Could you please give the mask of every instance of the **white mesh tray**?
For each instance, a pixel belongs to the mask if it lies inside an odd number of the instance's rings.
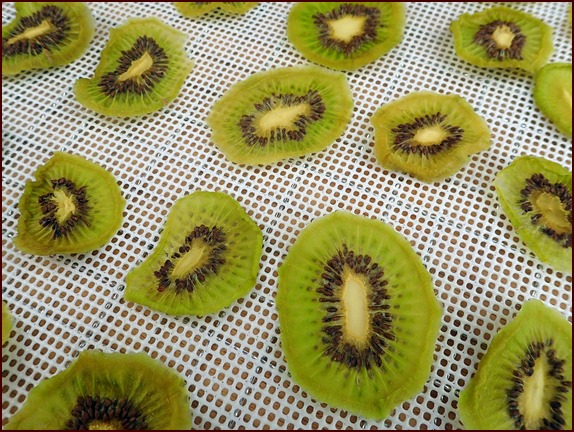
[[[83,349],[95,348],[107,351],[145,351],[185,376],[191,395],[194,428],[349,429],[452,429],[461,427],[457,413],[458,394],[475,371],[494,334],[512,318],[525,300],[539,298],[571,319],[571,276],[555,272],[526,249],[499,208],[492,184],[495,174],[521,153],[543,156],[571,169],[572,145],[534,106],[531,75],[516,71],[479,69],[456,57],[448,24],[462,13],[483,10],[493,3],[408,3],[404,41],[384,57],[347,75],[355,100],[354,116],[344,135],[323,152],[262,167],[238,166],[226,160],[210,141],[210,131],[204,121],[214,102],[234,83],[268,68],[307,63],[287,41],[285,31],[289,3],[263,3],[242,17],[215,11],[195,20],[181,17],[170,3],[90,4],[96,20],[96,35],[86,55],[71,65],[2,78],[2,295],[16,318],[10,342],[3,349],[3,425],[21,407],[32,386],[64,369]],[[291,381],[281,348],[276,308],[277,269],[302,228],[314,218],[342,209],[390,223],[411,242],[433,277],[435,292],[444,310],[432,371],[419,395],[397,407],[388,418],[377,422],[319,403]],[[201,317],[171,317],[122,300],[125,277],[155,246],[170,206],[177,199],[195,190],[222,190],[235,197],[264,231],[264,250],[257,284],[249,294],[218,314]],[[76,153],[102,165],[116,176],[127,202],[123,227],[106,246],[87,254],[41,257],[25,255],[14,248],[19,200],[26,183],[56,149]],[[130,17],[156,16],[190,35],[186,48],[196,65],[176,100],[157,113],[127,120],[100,116],[80,106],[71,92],[77,78],[92,76],[110,29]],[[381,169],[373,156],[373,132],[368,119],[378,107],[412,91],[425,90],[462,95],[490,125],[494,142],[490,149],[474,156],[471,162],[457,174],[440,183],[422,184],[406,175]],[[571,62],[572,36],[567,17],[567,3],[515,3],[513,7],[536,15],[554,28],[554,60]],[[13,4],[2,3],[3,24],[14,18]]]

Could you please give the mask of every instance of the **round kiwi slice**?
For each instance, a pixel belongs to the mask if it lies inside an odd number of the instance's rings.
[[[207,123],[213,131],[212,140],[221,151],[233,162],[248,164],[269,164],[286,158],[300,156],[324,149],[343,133],[352,115],[353,103],[352,96],[344,74],[330,71],[314,66],[280,68],[255,74],[247,79],[232,86],[214,105],[207,119]]]
[[[207,13],[218,8],[220,8],[226,12],[239,14],[243,14],[260,4],[257,2],[174,2],[174,5],[179,12],[184,16],[189,17],[197,17]]]
[[[31,390],[24,405],[10,420],[4,429],[11,430],[190,430],[192,417],[185,380],[158,360],[154,360],[144,353],[105,353],[89,349],[80,353],[67,369],[42,382]]]
[[[92,79],[79,79],[73,87],[77,100],[85,106],[101,114],[112,116],[133,116],[151,113],[165,106],[177,96],[183,84],[193,67],[193,62],[188,59],[184,46],[187,39],[187,35],[165,24],[157,18],[129,19],[124,25],[111,30],[109,40],[101,54],[100,62]]]
[[[86,51],[94,35],[94,22],[89,9],[84,3],[76,2],[61,3],[37,2],[15,2],[16,18],[10,23],[2,28],[3,41],[2,52],[2,75],[12,75],[27,70],[57,66],[68,64],[77,59]]]
[[[450,29],[454,37],[455,49],[458,56],[476,66],[490,68],[519,68],[532,73],[536,71],[546,63],[553,51],[552,38],[552,28],[539,19],[527,13],[501,6],[497,6],[474,14],[463,14],[456,20],[451,23]]]
[[[572,63],[551,63],[541,68],[535,76],[535,81],[533,93],[536,104],[542,113],[552,121],[563,134],[572,137]]]
[[[126,281],[125,300],[145,305],[161,312],[175,315],[190,314],[203,315],[216,312],[244,295],[255,285],[262,249],[262,232],[234,198],[224,193],[198,191],[176,201],[169,214],[158,245],[143,263],[129,273]]]
[[[21,215],[18,221],[17,236],[14,240],[14,245],[23,252],[38,255],[47,255],[59,253],[73,253],[88,252],[104,245],[121,226],[125,201],[113,175],[100,166],[81,157],[56,151],[50,160],[36,171],[34,181],[28,181],[19,203]]]
[[[379,58],[395,46],[402,40],[405,18],[404,4],[397,2],[300,2],[293,6],[288,16],[287,33],[288,39],[303,56],[312,62],[338,70],[355,70]]]
[[[279,285],[276,301],[280,324],[282,345],[291,375],[301,387],[319,400],[370,418],[379,419],[386,417],[395,406],[420,391],[429,375],[441,316],[441,309],[434,295],[431,277],[407,241],[386,224],[349,213],[338,211],[314,221],[302,231],[279,269]]]
[[[12,322],[13,320],[12,315],[8,306],[3,300],[2,303],[2,346],[9,340],[12,327]]]
[[[370,119],[375,131],[375,154],[380,164],[385,168],[406,172],[425,182],[439,181],[455,173],[469,161],[471,154],[488,149],[490,145],[490,132],[486,123],[461,96],[453,95],[442,95],[429,92],[413,92],[378,109]]]
[[[536,156],[522,156],[516,158],[510,165],[499,172],[493,182],[502,208],[521,239],[541,261],[547,263],[559,271],[572,272],[572,173],[557,163]]]
[[[480,362],[477,372],[461,392],[458,407],[460,417],[466,429],[475,430],[572,430],[572,327],[562,315],[538,300],[530,300],[525,303],[516,317],[498,333],[494,337],[486,353]]]

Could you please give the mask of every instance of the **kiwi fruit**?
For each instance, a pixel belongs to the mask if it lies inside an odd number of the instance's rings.
[[[443,95],[424,91],[411,93],[378,109],[371,118],[375,134],[374,151],[378,161],[384,168],[406,172],[425,182],[439,181],[458,172],[469,160],[471,154],[488,149],[491,143],[488,125],[463,98],[457,95]]]
[[[282,348],[293,380],[318,400],[369,418],[382,419],[398,404],[420,392],[429,375],[441,318],[441,308],[434,294],[431,277],[408,242],[385,223],[341,211],[337,211],[314,221],[302,230],[278,271],[278,291],[276,301],[279,316]]]
[[[300,2],[293,6],[288,16],[287,31],[288,39],[303,56],[310,61],[336,70],[355,70],[379,58],[402,41],[405,18],[404,4],[397,2]]]
[[[254,74],[245,80],[234,85],[215,103],[206,121],[213,131],[212,140],[219,149],[233,162],[244,164],[269,164],[286,158],[300,156],[324,149],[343,133],[351,118],[353,107],[352,96],[344,74],[326,70],[316,66],[300,66],[280,68]]]
[[[561,132],[569,137],[572,137],[572,63],[550,63],[541,68],[535,76],[535,82],[533,92],[536,104],[542,113],[552,121]]]
[[[14,240],[14,245],[23,252],[38,255],[47,255],[59,253],[78,253],[91,251],[106,244],[121,226],[125,201],[113,175],[100,166],[82,157],[62,152],[55,152],[52,158],[35,172],[35,181],[27,182],[19,204],[21,215],[18,221],[17,236]]]
[[[520,238],[541,261],[547,263],[556,270],[572,273],[572,173],[559,164],[541,157],[531,156],[519,156],[512,163],[498,173],[494,181],[494,185],[502,208]]]
[[[23,406],[10,420],[5,429],[12,430],[190,430],[192,423],[189,396],[184,378],[159,361],[151,358],[146,353],[104,353],[93,349],[82,352],[65,370],[50,378],[43,381],[30,391]]]
[[[146,114],[156,111],[171,102],[178,94],[185,80],[193,68],[193,62],[188,58],[184,48],[187,35],[165,24],[157,18],[134,18],[128,20],[125,24],[110,31],[109,40],[101,54],[100,62],[91,79],[83,78],[75,82],[74,90],[77,100],[86,107],[104,115],[126,117]]]
[[[243,14],[260,4],[257,2],[174,2],[174,5],[179,12],[184,16],[189,17],[197,17],[219,8],[226,12],[238,14]]]
[[[7,304],[2,300],[2,346],[9,340],[12,328],[12,324],[13,320],[10,310]]]
[[[94,34],[94,23],[90,10],[84,3],[76,2],[59,3],[43,2],[15,2],[16,16],[14,20],[7,25],[2,27],[3,40],[2,55],[2,75],[12,75],[28,70],[69,64],[80,57],[88,48]]]
[[[515,318],[494,336],[486,353],[478,366],[478,370],[459,395],[458,411],[462,422],[467,430],[572,430],[572,327],[566,318],[539,300],[528,300]]]
[[[198,191],[176,201],[170,211],[158,245],[143,263],[129,273],[126,280],[125,300],[142,304],[158,311],[174,315],[190,314],[201,315],[216,312],[244,295],[255,285],[262,249],[262,232],[234,198],[224,193]]]
[[[553,51],[552,38],[552,28],[539,19],[527,13],[502,6],[496,6],[475,14],[463,14],[456,20],[451,23],[450,29],[454,37],[455,50],[458,56],[476,66],[488,68],[518,68],[531,73],[535,72],[546,63]]]

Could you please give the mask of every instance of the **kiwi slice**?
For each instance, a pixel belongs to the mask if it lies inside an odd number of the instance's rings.
[[[19,204],[21,215],[18,221],[17,236],[14,240],[14,245],[23,252],[38,255],[47,255],[59,253],[73,253],[88,252],[104,245],[121,226],[125,201],[113,175],[100,166],[81,157],[56,151],[50,160],[36,171],[34,181],[27,182]]]
[[[344,74],[330,71],[314,66],[280,68],[254,74],[247,79],[234,85],[216,102],[207,118],[207,123],[213,131],[212,140],[221,151],[233,162],[247,164],[269,164],[286,158],[300,156],[324,149],[343,133],[352,115],[353,103],[352,96]]]
[[[276,301],[280,324],[282,345],[291,375],[301,387],[319,400],[369,418],[380,419],[386,417],[397,404],[413,396],[422,389],[430,371],[442,311],[434,295],[431,277],[406,239],[382,222],[339,211],[311,222],[301,233],[279,269],[279,285]]]
[[[16,18],[10,23],[2,28],[3,39],[2,54],[2,75],[11,75],[28,70],[69,64],[80,57],[88,48],[94,34],[94,22],[90,11],[84,3],[74,2],[63,3],[37,2],[15,2]]]
[[[208,192],[198,191],[176,201],[169,214],[158,245],[143,263],[129,273],[126,281],[125,300],[145,305],[161,312],[175,315],[190,314],[203,315],[216,312],[244,295],[255,285],[262,249],[262,231],[232,197],[222,192]]]
[[[187,35],[165,24],[157,18],[130,19],[123,25],[111,30],[109,40],[101,54],[100,62],[92,79],[79,79],[73,87],[77,100],[88,108],[105,115],[126,117],[146,114],[156,111],[171,102],[178,94],[183,84],[193,67],[193,61],[189,60],[184,48]]]
[[[552,121],[563,134],[572,137],[572,63],[551,63],[541,68],[535,76],[535,81],[533,93],[536,104],[542,113]]]
[[[494,185],[502,208],[520,238],[540,260],[550,265],[558,271],[572,272],[572,173],[557,163],[536,156],[522,156],[514,159],[512,163],[498,173],[494,181]]]
[[[572,430],[572,327],[562,315],[539,300],[530,300],[525,303],[515,318],[495,335],[475,374],[460,394],[458,409],[462,422],[467,430]]]
[[[532,73],[536,71],[546,63],[553,51],[552,38],[552,28],[539,19],[527,13],[501,6],[497,6],[474,14],[463,14],[455,21],[451,23],[450,29],[454,37],[455,49],[458,56],[476,66],[490,68],[519,68]]]
[[[185,381],[182,377],[159,361],[151,358],[146,353],[105,353],[89,349],[80,353],[67,369],[42,382],[31,390],[23,406],[10,420],[5,429],[12,430],[189,430],[192,425],[189,398]]]
[[[312,62],[338,70],[355,70],[379,58],[399,43],[402,39],[405,20],[405,12],[403,4],[398,2],[300,2],[293,6],[288,16],[287,31],[288,39],[303,56]]]
[[[239,14],[243,14],[260,4],[257,2],[174,2],[174,5],[179,12],[184,16],[189,17],[197,17],[219,8],[226,12]]]
[[[403,171],[425,182],[439,181],[455,173],[469,161],[471,154],[488,149],[490,145],[490,132],[486,123],[461,96],[453,95],[442,95],[429,92],[413,92],[378,109],[371,118],[375,133],[375,154],[380,164],[387,169]]]
[[[10,310],[7,304],[2,300],[2,346],[9,340],[12,328],[12,324],[13,320]]]

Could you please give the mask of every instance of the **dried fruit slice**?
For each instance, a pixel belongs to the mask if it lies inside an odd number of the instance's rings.
[[[143,263],[129,273],[126,282],[125,300],[139,303],[162,312],[175,315],[190,314],[203,315],[216,312],[247,293],[255,285],[262,249],[262,232],[237,202],[231,196],[218,192],[203,192],[199,191],[176,201],[170,212],[158,245]]]
[[[494,337],[486,353],[480,362],[477,372],[460,394],[459,413],[465,428],[469,430],[572,430],[572,328],[568,321],[559,313],[538,300],[530,300],[524,304],[517,316],[498,333]]]
[[[413,396],[422,389],[430,371],[436,339],[440,323],[441,309],[434,295],[431,278],[409,243],[385,223],[338,211],[314,221],[302,231],[279,269],[279,287],[276,301],[280,322],[282,347],[293,379],[318,400],[370,418],[380,419],[386,417],[397,404]]]
[[[104,245],[121,226],[125,201],[113,175],[100,166],[81,157],[61,152],[55,152],[53,157],[35,172],[35,180],[27,183],[19,205],[21,214],[18,224],[18,235],[14,240],[14,245],[23,252],[39,255],[88,252]]]
[[[94,35],[94,23],[89,9],[84,3],[76,2],[63,3],[37,2],[15,2],[16,18],[10,23],[2,28],[3,39],[2,54],[2,75],[12,75],[27,70],[57,66],[68,64],[77,59],[86,51]]]
[[[2,346],[9,340],[12,327],[12,323],[13,319],[9,308],[6,303],[2,300]]]
[[[379,58],[395,46],[402,40],[405,17],[404,4],[397,2],[301,2],[293,6],[288,17],[287,34],[290,41],[303,56],[313,62],[338,70],[355,70]]]
[[[535,77],[534,94],[534,98],[537,105],[541,112],[552,121],[563,134],[572,137],[572,63],[551,63],[539,70]]]
[[[406,172],[425,182],[439,181],[455,173],[469,161],[471,154],[488,149],[490,145],[490,132],[485,122],[462,97],[455,95],[442,95],[429,92],[413,92],[378,109],[371,118],[375,131],[375,154],[380,164],[388,169]]]
[[[524,12],[500,6],[496,6],[476,14],[463,14],[455,21],[451,23],[450,29],[454,36],[455,49],[458,56],[476,66],[491,68],[518,68],[534,73],[545,64],[553,51],[552,38],[552,28],[539,19]]]
[[[81,352],[78,357],[67,369],[44,381],[31,390],[23,407],[10,420],[4,429],[12,430],[189,430],[192,425],[189,398],[185,380],[158,360],[151,359],[147,354],[141,353],[134,354],[104,353],[92,350]]]
[[[516,158],[510,165],[499,172],[494,181],[494,185],[502,208],[520,238],[540,260],[551,265],[555,269],[561,271],[572,272],[572,173],[557,163],[536,156],[522,156]]]
[[[197,17],[207,13],[218,8],[220,8],[226,12],[239,14],[243,14],[260,4],[257,2],[174,2],[174,5],[179,12],[184,16],[189,17]]]
[[[165,106],[177,96],[183,84],[193,67],[193,62],[188,59],[184,47],[187,35],[165,24],[156,18],[130,19],[125,24],[110,31],[110,39],[101,54],[100,62],[92,79],[79,79],[73,87],[77,100],[85,106],[101,114],[112,116],[135,116],[153,112]]]
[[[219,149],[233,162],[249,164],[267,164],[291,157],[296,157],[324,149],[343,133],[351,117],[353,105],[352,97],[344,74],[330,71],[314,66],[281,68],[255,74],[244,81],[236,84],[229,90],[214,105],[206,121],[213,131],[212,139]]]

